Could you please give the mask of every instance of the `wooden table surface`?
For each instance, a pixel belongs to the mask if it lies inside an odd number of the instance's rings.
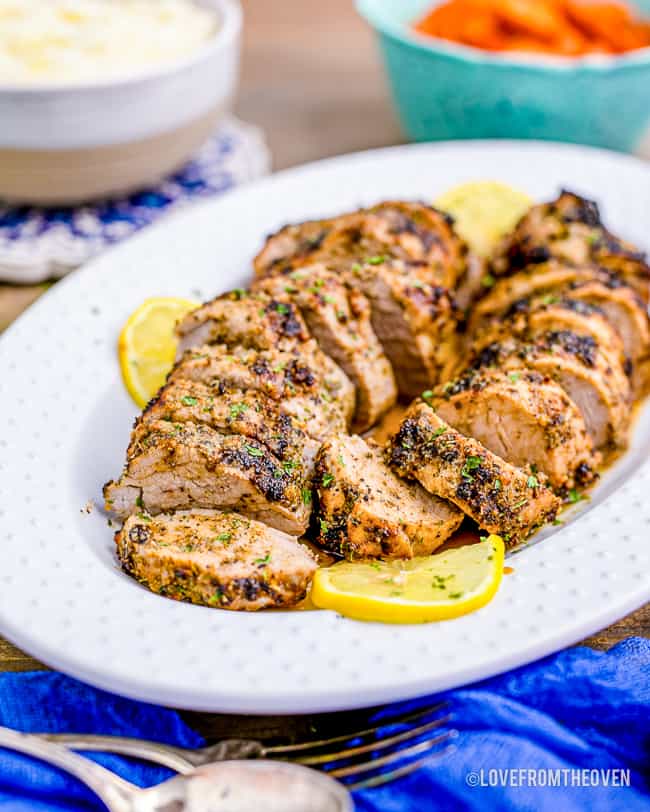
[[[264,128],[273,156],[275,170],[317,159],[357,150],[400,143],[403,139],[391,107],[381,68],[371,35],[352,9],[352,0],[244,0],[246,19],[244,44],[242,86],[236,110],[241,117]],[[309,733],[313,720],[266,718],[191,714],[187,717],[206,735],[282,734],[300,737]],[[650,636],[650,609],[649,605],[588,639],[584,643],[599,649],[607,649],[616,642],[631,635]],[[20,287],[0,285],[0,331],[44,291],[45,286]],[[0,671],[20,671],[44,666],[0,638]],[[319,720],[320,729],[328,727],[326,720]]]

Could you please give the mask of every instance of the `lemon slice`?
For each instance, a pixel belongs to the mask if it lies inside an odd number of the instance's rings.
[[[523,192],[501,183],[490,181],[478,181],[463,184],[452,188],[436,200],[435,206],[454,216],[456,230],[475,253],[481,256],[488,256],[502,237],[514,228],[519,220],[533,204],[532,199]]]
[[[177,346],[174,327],[178,320],[197,307],[198,303],[186,299],[157,297],[148,299],[133,312],[123,327],[118,340],[118,356],[124,383],[132,398],[139,407],[143,408],[163,384],[174,362]]]
[[[311,594],[313,603],[319,608],[335,610],[341,614],[355,619],[391,623],[420,623],[454,618],[480,608],[489,602],[497,591],[503,574],[504,544],[500,536],[492,535],[478,543],[450,549],[427,557],[396,561],[343,562],[316,571]]]

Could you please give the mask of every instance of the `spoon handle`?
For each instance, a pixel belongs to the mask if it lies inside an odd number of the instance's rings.
[[[9,749],[29,755],[62,769],[77,778],[89,788],[101,799],[111,812],[132,812],[134,795],[137,791],[136,787],[103,767],[80,756],[66,748],[14,730],[0,726],[0,746]]]

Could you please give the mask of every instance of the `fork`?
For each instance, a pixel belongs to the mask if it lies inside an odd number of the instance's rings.
[[[185,776],[197,767],[225,760],[256,759],[260,758],[290,761],[324,771],[330,776],[342,780],[351,791],[379,786],[407,775],[422,767],[432,756],[441,756],[453,749],[453,741],[458,735],[455,729],[440,730],[453,719],[450,713],[439,714],[449,708],[446,702],[415,711],[383,719],[374,726],[337,736],[287,745],[267,746],[261,741],[250,739],[226,739],[198,749],[191,749],[150,741],[114,736],[75,734],[37,734],[41,739],[62,744],[71,749],[86,751],[103,751],[134,757],[164,766]],[[388,729],[397,726],[406,726],[405,730],[393,733]],[[374,776],[366,777],[369,772],[390,768]]]

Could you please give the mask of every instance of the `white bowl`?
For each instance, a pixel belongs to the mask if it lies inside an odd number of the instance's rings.
[[[82,84],[48,84],[24,87],[0,85],[0,198],[19,203],[68,204],[132,191],[154,183],[181,166],[207,139],[219,118],[228,110],[237,85],[242,17],[239,0],[199,0],[203,5],[214,8],[219,18],[219,28],[207,43],[186,59],[129,77]]]

